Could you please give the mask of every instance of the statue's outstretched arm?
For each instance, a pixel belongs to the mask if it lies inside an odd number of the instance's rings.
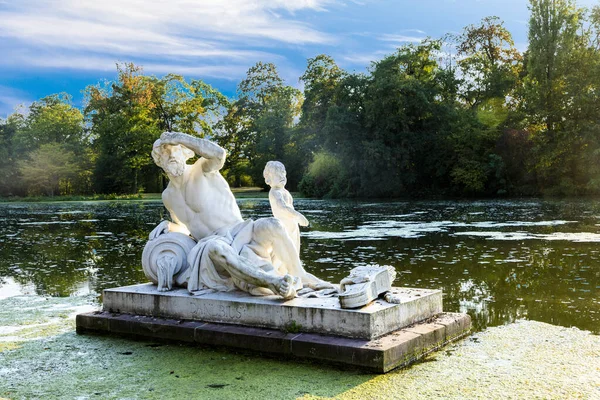
[[[284,199],[283,194],[279,191],[272,191],[270,195],[273,200],[273,207],[277,207],[278,211],[286,215],[286,217],[295,220],[299,225],[308,227],[309,223],[305,216],[286,203]]]
[[[161,135],[160,139],[164,144],[181,145],[186,147],[202,158],[198,161],[200,162],[204,172],[216,171],[221,169],[223,167],[226,157],[226,150],[215,143],[208,140],[192,136],[184,133],[176,132],[165,132]]]

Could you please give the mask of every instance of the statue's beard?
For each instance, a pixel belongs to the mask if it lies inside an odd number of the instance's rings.
[[[166,173],[171,176],[177,177],[182,175],[185,169],[185,162],[179,161],[180,160],[176,160],[171,162],[167,162],[165,166],[164,167]]]

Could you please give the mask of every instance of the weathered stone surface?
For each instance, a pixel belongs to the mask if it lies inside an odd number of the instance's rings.
[[[254,296],[241,292],[224,292],[208,293],[198,296],[192,296],[184,289],[177,289],[167,292],[159,292],[153,284],[143,284],[104,290],[103,311],[156,317],[193,320],[287,330],[309,333],[318,333],[355,338],[373,339],[412,324],[432,317],[442,312],[442,293],[438,290],[433,290],[406,288],[393,288],[393,292],[400,304],[391,304],[383,300],[377,300],[362,308],[354,310],[341,309],[338,298],[296,298],[286,301],[278,296]]]
[[[460,314],[449,313],[445,313],[436,318],[435,323],[446,327],[444,339],[446,341],[450,341],[454,339],[455,332],[462,332],[470,329],[471,320],[469,316],[469,318],[459,318]]]
[[[290,354],[291,350],[291,341],[297,334],[288,333],[281,331],[269,329],[210,323],[205,323],[196,329],[194,338],[195,342],[205,344],[241,348],[256,351],[279,354]]]
[[[378,339],[371,340],[357,339],[310,333],[293,333],[270,329],[191,321],[186,321],[104,312],[77,315],[77,333],[98,332],[119,334],[135,337],[156,338],[247,349],[262,352],[313,359],[360,367],[382,373],[401,366],[405,366],[448,343],[450,338],[454,340],[468,333],[470,325],[470,316],[463,314],[444,313],[427,321],[386,335]],[[452,321],[456,323],[443,325],[440,321]]]
[[[340,290],[339,299],[341,307],[345,309],[353,309],[363,307],[379,297],[382,294],[391,290],[392,284],[396,277],[396,272],[393,266],[364,265],[352,269],[348,277],[344,278],[340,283]],[[400,303],[402,299],[394,297],[391,293],[386,293],[386,301],[393,303]],[[390,301],[391,298],[398,301]]]

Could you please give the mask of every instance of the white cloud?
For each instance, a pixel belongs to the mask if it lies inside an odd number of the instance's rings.
[[[340,56],[341,60],[351,65],[358,65],[367,66],[374,62],[381,60],[384,57],[392,53],[401,45],[407,43],[419,43],[427,37],[425,36],[414,36],[399,34],[377,34],[370,32],[360,32],[353,35],[366,36],[374,36],[378,40],[386,43],[381,49],[363,53],[347,53]],[[400,32],[413,32],[425,35],[424,31],[417,29],[404,29]]]
[[[410,42],[413,43],[419,43],[427,37],[421,36],[422,37],[416,36],[412,36],[397,34],[384,34],[379,37],[379,40],[387,42],[402,43]]]
[[[20,55],[13,57],[9,60],[5,60],[3,64],[15,67],[19,65],[28,65],[32,67],[68,70],[91,71],[115,71],[116,63],[133,62],[137,65],[141,66],[146,73],[160,75],[171,73],[187,76],[200,77],[210,77],[230,80],[243,75],[248,70],[249,66],[245,63],[214,65],[191,65],[172,63],[163,63],[146,60],[121,57],[117,58],[105,56],[93,55],[53,55],[43,56],[31,55]]]
[[[424,35],[427,33],[425,31],[418,29],[403,29],[402,32],[413,32]]]
[[[388,50],[379,50],[374,52],[362,53],[350,53],[341,55],[340,58],[341,60],[350,65],[368,66],[372,63],[380,60],[392,52]]]
[[[224,41],[234,42],[246,39],[263,39],[286,43],[299,44],[332,42],[332,37],[292,18],[275,17],[270,10],[296,11],[304,9],[322,11],[325,3],[321,1],[267,1],[257,2],[241,0],[216,0],[196,2],[185,0],[173,0],[167,3],[159,0],[106,0],[102,1],[58,0],[50,2],[42,0],[33,0],[14,5],[12,10],[0,11],[1,24],[0,31],[1,35],[37,42],[41,40],[48,44],[60,46],[66,42],[74,45],[106,48],[112,46],[116,48],[142,43],[159,46],[182,46],[191,45],[202,48],[212,48]]]
[[[236,76],[241,76],[250,68],[246,65],[213,65],[193,66],[177,65],[150,63],[142,64],[144,71],[153,74],[161,74],[172,73],[191,76],[207,76],[215,78],[232,79]]]
[[[0,47],[10,46],[9,57],[0,60],[0,64],[13,65],[18,61],[35,67],[107,70],[114,67],[115,61],[125,58],[144,65],[148,71],[192,71],[196,74],[234,77],[258,60],[278,61],[282,58],[274,53],[274,47],[335,43],[334,37],[295,19],[293,14],[300,11],[324,12],[332,0],[270,0],[260,1],[238,0],[173,0],[166,2],[159,0],[114,0],[92,1],[70,0],[31,0],[3,4],[0,11]]]

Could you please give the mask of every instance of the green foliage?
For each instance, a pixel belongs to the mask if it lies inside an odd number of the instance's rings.
[[[307,60],[307,70],[300,78],[304,85],[304,101],[302,105],[302,111],[298,130],[299,134],[299,147],[306,153],[312,152],[324,145],[325,136],[322,131],[324,129],[327,118],[327,114],[330,107],[335,104],[335,97],[339,90],[339,86],[346,74],[343,70],[340,69],[332,58],[326,55],[322,54]]]
[[[305,195],[312,197],[334,197],[340,193],[336,193],[336,184],[343,180],[343,169],[340,160],[334,155],[325,151],[320,151],[314,155],[313,160],[308,166],[307,170],[302,179],[299,185],[299,190]]]
[[[529,35],[530,44],[527,59],[527,73],[524,79],[524,108],[535,145],[533,151],[536,162],[533,168],[537,175],[539,189],[542,193],[552,195],[572,195],[596,193],[595,159],[598,146],[597,126],[600,115],[598,108],[600,83],[599,22],[600,9],[596,6],[589,12],[576,6],[574,2],[567,0],[532,0],[530,6],[531,13]]]
[[[256,62],[238,85],[237,98],[231,101],[205,83],[170,74],[161,78],[145,75],[133,64],[117,65],[117,81],[87,88],[84,115],[65,93],[47,96],[0,122],[0,196],[11,196],[38,193],[63,194],[160,192],[167,181],[149,155],[153,143],[163,131],[179,131],[212,138],[229,152],[222,173],[232,186],[265,186],[261,171],[269,160],[280,160],[287,166],[289,190],[299,187],[308,196],[348,197],[550,195],[600,194],[600,5],[587,10],[577,7],[573,0],[530,0],[529,47],[523,55],[516,50],[511,35],[498,17],[486,17],[453,37],[454,50],[447,51],[450,43],[430,39],[398,48],[394,53],[373,62],[367,73],[350,73],[342,69],[325,53],[307,60],[307,70],[300,76],[304,92],[285,84],[273,63]]]
[[[420,175],[428,166],[423,166],[423,151],[433,138],[445,130],[437,116],[445,111],[437,109],[445,106],[437,101],[438,92],[435,76],[439,68],[434,55],[440,49],[441,43],[437,41],[425,41],[418,45],[408,45],[398,49],[397,53],[387,57],[374,65],[365,98],[365,122],[366,134],[363,140],[363,145],[368,161],[362,167],[362,179],[360,191],[378,197],[389,197],[403,195],[415,187]]]
[[[236,187],[240,187],[245,183],[251,187],[251,179],[249,175],[249,155],[252,154],[252,132],[250,128],[250,119],[245,116],[244,109],[237,101],[230,105],[227,113],[219,123],[214,138],[223,148],[227,149],[227,156],[223,171],[230,185]]]
[[[527,74],[525,80],[528,113],[531,117],[532,122],[544,124],[544,128],[549,131],[555,131],[558,127],[567,108],[568,100],[571,95],[567,88],[567,77],[573,70],[574,53],[577,42],[577,32],[581,22],[582,10],[576,9],[572,0],[530,0],[529,40]]]
[[[14,142],[14,138],[17,133],[24,126],[24,118],[22,114],[18,113],[14,113],[5,120],[0,120],[0,196],[9,196],[22,194],[22,190],[19,186],[18,177],[18,168],[17,163],[18,155]]]
[[[463,99],[472,107],[477,107],[487,100],[496,98],[503,100],[514,88],[517,80],[522,58],[521,54],[515,49],[511,34],[504,28],[503,23],[498,17],[487,17],[482,19],[479,25],[471,25],[465,28],[462,34],[457,37],[458,42],[457,49],[458,62],[464,78]]]
[[[180,76],[170,74],[162,78],[143,75],[141,68],[131,64],[117,65],[118,75],[117,81],[103,86],[91,86],[86,89],[87,104],[85,110],[86,115],[91,127],[95,150],[98,154],[95,167],[94,180],[97,192],[108,193],[135,193],[146,190],[155,191],[162,191],[162,174],[152,161],[150,154],[153,142],[165,131],[179,131],[187,133],[212,134],[214,122],[228,105],[227,98],[203,82],[194,80],[188,83]]]
[[[90,189],[90,173],[94,156],[89,149],[90,144],[81,111],[72,105],[70,95],[62,93],[45,97],[31,104],[26,115],[16,112],[0,125],[1,156],[0,167],[5,173],[6,180],[1,194],[6,196],[44,193],[50,195],[62,193],[87,193]],[[53,150],[62,154],[52,154]]]
[[[17,151],[25,153],[36,149],[43,144],[54,143],[60,143],[64,144],[73,151],[80,151],[87,141],[87,137],[83,125],[83,116],[80,110],[73,106],[71,102],[71,96],[65,93],[46,96],[38,101],[33,102],[29,108],[29,113],[24,121],[22,128],[18,130],[13,140]]]
[[[151,80],[142,75],[140,69],[132,65],[118,66],[118,81],[105,87],[91,86],[86,89],[87,104],[85,109],[86,115],[91,124],[95,150],[98,154],[94,175],[96,191],[103,193],[129,193],[139,191],[138,179],[141,171],[150,172],[152,161],[149,152],[155,139],[161,135],[161,125],[154,112],[161,112],[167,107],[159,108],[154,101],[156,87]],[[171,121],[163,116],[160,121],[164,126],[168,126]],[[152,175],[157,176],[159,171],[154,171]]]
[[[74,153],[68,149],[66,145],[55,143],[42,144],[38,149],[31,152],[28,159],[21,160],[18,164],[21,177],[24,183],[28,188],[28,195],[37,195],[44,194],[49,196],[53,196],[59,194],[72,194],[72,186],[71,182],[77,178],[80,172],[78,168],[76,157]]]
[[[505,106],[505,99],[497,97],[495,98],[489,98],[477,107],[476,111],[479,122],[489,128],[498,128],[505,122],[509,114],[509,110]]]
[[[343,168],[333,191],[327,191],[328,195],[383,197],[406,196],[417,192],[423,193],[440,187],[449,174],[446,159],[449,159],[447,139],[450,133],[450,128],[457,117],[453,109],[456,105],[452,93],[456,93],[456,80],[450,71],[441,69],[435,58],[441,47],[441,42],[428,40],[418,45],[403,46],[395,53],[374,64],[369,75],[346,74],[340,78],[328,110],[324,128],[321,132],[323,147],[338,157]],[[312,181],[309,173],[305,186]]]
[[[292,138],[294,134],[294,121],[298,117],[302,101],[302,94],[297,89],[284,85],[274,64],[260,62],[248,70],[246,78],[238,85],[239,99],[230,106],[228,112],[220,126],[223,131],[215,138],[220,144],[231,150],[225,166],[225,172],[230,175],[237,186],[244,175],[250,176],[254,185],[266,187],[261,173],[267,161],[277,159],[288,166],[288,186],[295,189],[301,174],[301,165],[297,165],[299,160],[296,143]]]

